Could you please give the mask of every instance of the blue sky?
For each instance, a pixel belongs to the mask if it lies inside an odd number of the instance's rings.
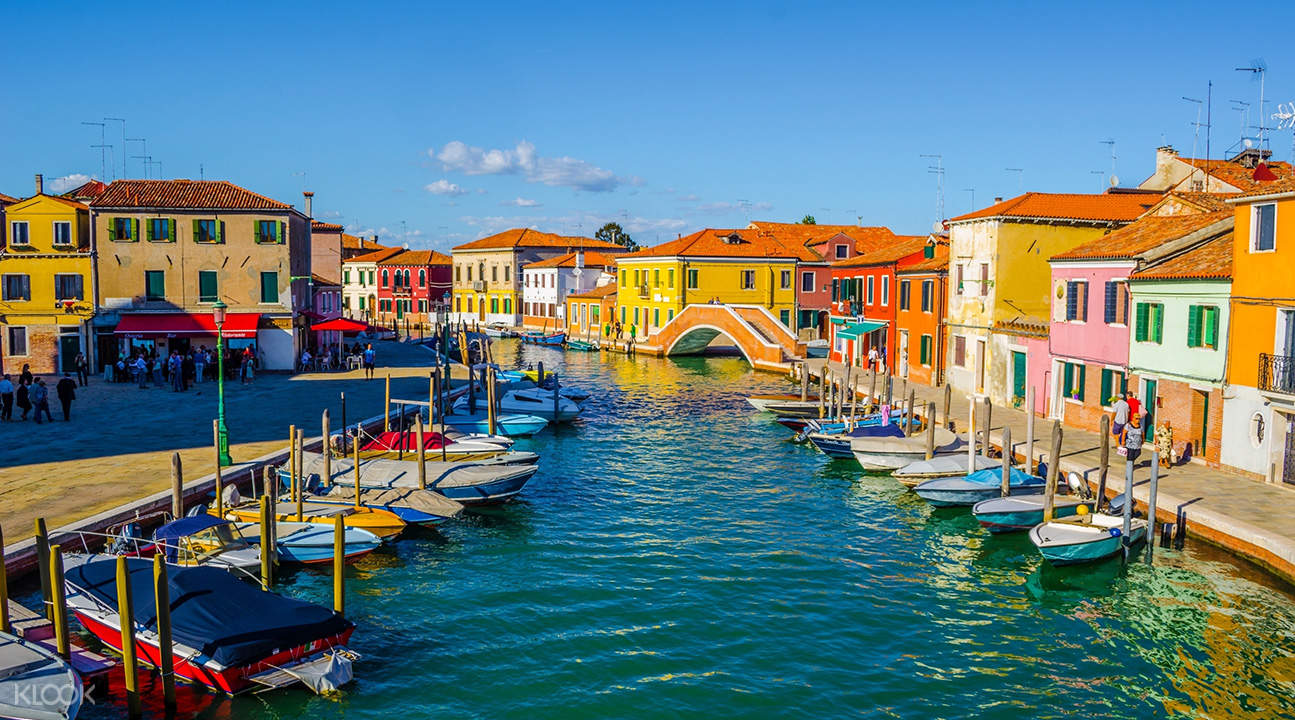
[[[1252,8],[1253,33],[1229,7],[1217,4],[1002,4],[658,3],[619,7],[611,3],[117,3],[107,6],[48,2],[8,7],[0,57],[7,72],[0,126],[0,193],[29,195],[34,172],[66,185],[80,175],[122,177],[122,123],[109,119],[105,136],[116,162],[101,171],[98,128],[81,122],[125,117],[127,143],[126,176],[144,177],[144,153],[153,158],[149,176],[224,179],[296,204],[303,189],[315,191],[315,215],[385,240],[441,249],[514,225],[588,236],[607,219],[622,222],[643,245],[703,227],[741,226],[748,219],[795,221],[808,212],[821,222],[882,224],[904,233],[924,233],[937,218],[936,181],[923,154],[943,155],[946,217],[1019,191],[1097,191],[1112,169],[1108,139],[1115,139],[1116,171],[1125,185],[1149,175],[1158,144],[1192,152],[1196,106],[1181,97],[1205,98],[1207,80],[1214,80],[1212,153],[1217,157],[1240,138],[1242,121],[1233,99],[1250,102],[1250,124],[1257,123],[1259,82],[1233,68],[1265,59],[1267,113],[1295,100],[1294,56],[1274,30],[1295,22],[1295,7],[1276,2]],[[1291,131],[1270,133],[1276,159],[1291,160]]]

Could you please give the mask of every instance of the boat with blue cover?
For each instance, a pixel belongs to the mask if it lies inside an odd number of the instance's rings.
[[[914,492],[933,505],[939,507],[971,506],[980,501],[1000,496],[1001,492],[1002,468],[979,471],[963,477],[934,478],[921,483],[914,487]],[[1011,468],[1009,479],[1009,489],[1014,494],[1042,493],[1044,489],[1045,479]]]
[[[887,437],[902,438],[906,435],[900,426],[891,424],[855,428],[847,432],[833,434],[813,433],[808,436],[808,440],[818,449],[825,454],[834,458],[853,459],[852,439],[863,437]]]
[[[496,432],[506,436],[528,436],[540,431],[550,423],[547,419],[533,415],[514,413],[500,413],[496,419]],[[450,427],[466,433],[489,433],[489,420],[487,412],[480,410],[476,413],[464,413],[447,416],[444,422]]]
[[[895,470],[892,476],[902,484],[912,487],[929,479],[945,477],[964,477],[969,474],[983,470],[1001,468],[1001,460],[987,458],[982,455],[974,455],[974,464],[969,466],[966,452],[954,454],[933,456],[930,460],[918,460]]]
[[[991,498],[977,502],[971,511],[979,523],[991,533],[1026,531],[1043,522],[1043,511],[1044,497],[1040,494],[1033,494]],[[1091,502],[1072,496],[1056,496],[1054,500],[1054,517],[1062,518],[1076,515],[1080,506],[1090,506]]]
[[[1103,513],[1081,513],[1072,518],[1041,523],[1030,530],[1029,537],[1044,558],[1054,565],[1071,565],[1097,562],[1119,554],[1126,546],[1122,517]],[[1136,545],[1146,540],[1147,524],[1146,519],[1132,518],[1128,545]]]
[[[558,347],[562,346],[566,340],[566,332],[560,332],[549,333],[534,331],[525,331],[519,334],[519,337],[523,343],[540,345]]]
[[[204,565],[253,572],[261,568],[260,548],[250,544],[233,523],[226,519],[207,514],[179,518],[162,526],[154,532],[153,541],[168,564],[186,566]]]

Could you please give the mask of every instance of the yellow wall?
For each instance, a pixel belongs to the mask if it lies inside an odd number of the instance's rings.
[[[482,317],[481,307],[484,302],[484,315],[505,314],[504,301],[509,300],[508,315],[521,315],[519,304],[521,296],[519,287],[518,252],[513,247],[499,250],[477,251],[458,251],[454,253],[453,262],[454,268],[451,312],[470,314],[475,317]],[[485,290],[474,290],[474,284],[484,280]],[[491,301],[497,301],[498,311],[491,313]],[[471,298],[471,311],[467,305]]]
[[[1235,209],[1231,329],[1228,345],[1228,383],[1257,388],[1260,353],[1274,353],[1279,338],[1277,309],[1295,309],[1295,302],[1276,300],[1295,296],[1290,282],[1295,269],[1295,197],[1277,201],[1275,250],[1268,252],[1251,252],[1252,204],[1238,204]]]
[[[30,301],[0,301],[0,312],[8,325],[38,324],[76,326],[90,316],[93,307],[88,210],[77,208],[61,200],[42,195],[10,206],[6,214],[7,231],[6,236],[10,243],[6,253],[0,259],[0,274],[26,274],[30,280]],[[76,274],[82,277],[82,299],[76,302],[74,312],[69,313],[61,309],[55,310],[55,274]],[[53,222],[71,222],[71,244],[57,246],[53,244]],[[29,245],[14,245],[11,229],[13,222],[28,222]]]
[[[794,323],[796,304],[794,260],[745,258],[717,258],[695,259],[667,257],[618,260],[617,275],[619,285],[617,319],[622,321],[625,334],[631,325],[636,325],[639,337],[653,334],[689,304],[705,304],[714,298],[725,304],[746,304],[767,307],[777,318],[786,311],[789,323]],[[754,288],[742,289],[742,271],[754,271]],[[696,288],[686,287],[690,269],[697,272]],[[782,286],[783,271],[789,273],[787,287]]]

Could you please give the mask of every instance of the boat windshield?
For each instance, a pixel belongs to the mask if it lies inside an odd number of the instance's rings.
[[[185,547],[187,560],[198,562],[220,553],[247,548],[249,545],[231,522],[204,529],[186,538]]]

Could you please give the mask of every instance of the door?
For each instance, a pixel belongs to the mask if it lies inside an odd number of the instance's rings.
[[[1157,381],[1150,379],[1144,379],[1143,383],[1142,404],[1143,411],[1145,415],[1144,429],[1155,427],[1155,415],[1157,392]]]
[[[1281,477],[1283,483],[1295,485],[1295,415],[1283,415],[1285,422],[1285,437],[1283,451],[1283,459]]]
[[[396,304],[396,317],[398,321],[404,318],[404,300],[397,299],[395,302]]]
[[[1026,353],[1013,350],[1012,355],[1012,393],[1014,402],[1019,404],[1024,401],[1026,394]]]
[[[985,390],[985,372],[987,345],[986,341],[982,339],[977,341],[977,348],[975,370],[975,380],[977,392],[983,393]]]
[[[907,378],[909,374],[909,363],[908,359],[909,351],[909,332],[906,330],[900,330],[899,335],[899,358],[900,377]]]
[[[1192,448],[1191,453],[1193,457],[1204,457],[1206,452],[1209,397],[1208,393],[1197,390],[1192,390],[1191,408]]]
[[[75,372],[75,358],[81,351],[81,338],[76,328],[65,328],[61,332],[59,340],[59,362],[61,372]],[[66,332],[70,329],[73,332]]]
[[[484,296],[478,299],[481,301],[478,304],[478,319],[484,321],[486,318],[486,305],[485,298]],[[483,268],[484,271],[484,265]]]

